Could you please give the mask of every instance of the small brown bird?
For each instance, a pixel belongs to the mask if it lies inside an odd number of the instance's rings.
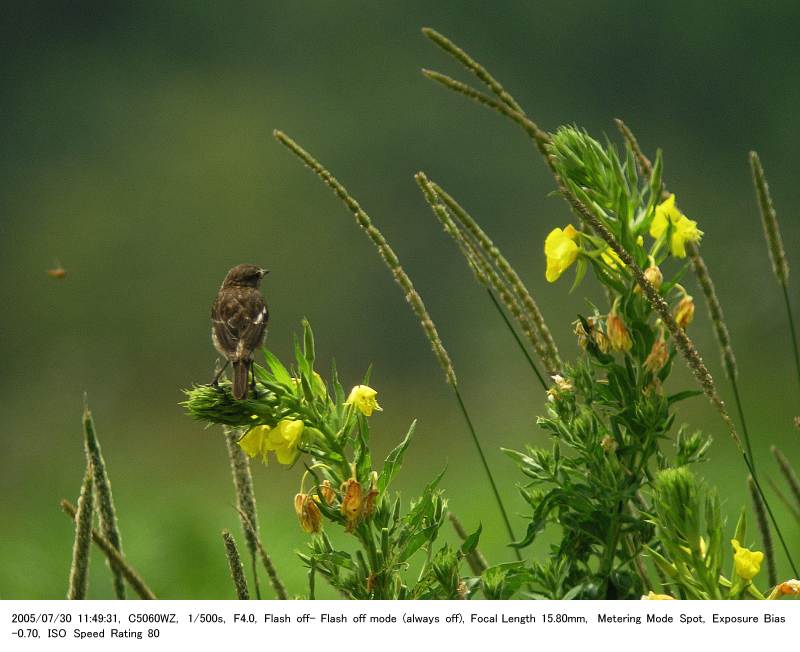
[[[237,400],[244,399],[247,394],[249,377],[252,373],[254,351],[262,345],[268,321],[268,310],[264,299],[259,290],[260,282],[269,271],[255,265],[241,264],[232,268],[227,274],[220,288],[211,310],[212,329],[212,340],[217,351],[226,358],[226,362],[211,383],[217,386],[219,378],[229,363],[233,365],[232,396]],[[253,373],[251,386],[255,389],[255,378]]]

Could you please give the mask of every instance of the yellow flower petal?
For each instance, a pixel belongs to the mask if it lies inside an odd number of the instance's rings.
[[[703,234],[697,227],[697,222],[688,218],[681,213],[675,205],[675,195],[671,194],[667,199],[656,207],[655,215],[650,227],[650,235],[655,239],[660,238],[670,225],[672,229],[670,236],[670,250],[673,256],[683,259],[686,255],[685,242],[699,242]]]
[[[373,411],[382,411],[382,409],[378,404],[376,399],[377,391],[370,387],[365,385],[356,385],[351,391],[345,403],[347,405],[353,405],[363,414],[368,417],[372,415]]]
[[[240,448],[250,457],[254,457],[260,453],[266,436],[270,429],[268,426],[257,426],[252,428],[242,437],[237,442]]]
[[[567,225],[564,229],[556,228],[551,231],[546,238],[544,250],[547,258],[546,273],[547,282],[555,282],[566,269],[570,267],[576,260],[579,252],[579,248],[576,242],[578,231],[571,225]]]
[[[747,581],[752,580],[759,572],[764,557],[764,553],[759,551],[752,551],[743,547],[735,538],[730,541],[735,551],[734,558],[734,565],[736,574],[741,578]]]
[[[665,594],[656,594],[652,590],[646,595],[642,595],[640,600],[674,600],[675,598],[669,595]]]

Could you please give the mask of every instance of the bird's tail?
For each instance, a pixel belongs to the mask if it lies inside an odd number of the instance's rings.
[[[245,360],[233,362],[233,375],[232,394],[234,399],[241,400],[247,396],[250,364],[250,362]]]

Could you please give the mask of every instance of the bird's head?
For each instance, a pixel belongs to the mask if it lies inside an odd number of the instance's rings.
[[[258,288],[262,279],[269,271],[256,265],[248,264],[241,264],[232,268],[227,274],[223,283],[223,287],[238,286],[251,287]]]

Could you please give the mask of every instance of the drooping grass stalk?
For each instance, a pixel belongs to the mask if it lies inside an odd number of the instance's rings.
[[[520,126],[532,140],[553,175],[558,190],[581,221],[603,239],[626,265],[653,309],[659,316],[671,334],[682,357],[725,424],[729,434],[737,447],[762,499],[793,571],[798,574],[797,568],[772,510],[758,481],[752,461],[742,446],[736,427],[724,403],[718,393],[713,379],[694,344],[675,320],[666,302],[655,287],[646,279],[641,269],[594,212],[581,201],[568,187],[561,177],[549,148],[552,137],[522,112],[513,109],[503,101],[497,101],[467,85],[439,73],[423,70],[425,76],[494,110],[507,117]],[[437,43],[457,59],[462,60],[442,44]]]
[[[686,248],[693,270],[702,290],[718,344],[721,352],[723,367],[731,384],[747,451],[754,469],[756,465],[738,384],[738,368],[724,314],[708,269],[696,243],[687,240]],[[632,150],[640,171],[649,182],[653,172],[652,164],[639,145],[638,141],[628,126],[619,118],[615,122],[621,134]],[[666,199],[671,194],[662,180],[661,187],[661,198]]]
[[[788,497],[784,493],[774,480],[768,476],[767,479],[769,485],[787,510],[791,513],[794,518],[800,526],[800,510],[792,504]]]
[[[800,352],[788,289],[789,268],[781,236],[780,227],[770,194],[764,171],[757,153],[752,150],[749,154],[754,184],[757,196],[766,240],[775,275],[782,288],[798,380],[800,384]]]
[[[782,474],[786,480],[795,499],[799,509],[800,507],[800,481],[794,471],[790,463],[783,453],[776,447],[772,445],[771,450],[778,464]]]
[[[757,525],[760,532],[765,556],[767,561],[768,577],[770,585],[773,586],[777,584],[777,577],[774,550],[771,533],[763,501],[757,490],[752,477],[748,478],[748,488],[749,488],[756,518]]]
[[[237,595],[237,599],[242,600],[249,600],[249,592],[245,575],[241,559],[233,537],[228,530],[222,530],[222,536],[225,546],[226,556],[228,561],[231,574]]]
[[[75,526],[75,535],[71,567],[69,577],[68,599],[75,600],[86,599],[88,587],[88,576],[93,514],[93,478],[91,464],[87,466],[78,501],[77,515],[73,515]]]
[[[91,538],[94,543],[105,555],[112,566],[120,571],[122,575],[141,599],[152,600],[158,599],[138,573],[107,539],[97,529],[91,528]],[[67,516],[74,521],[77,513],[76,507],[66,500],[62,500],[60,506]]]
[[[113,499],[110,482],[107,472],[99,441],[97,437],[91,412],[86,404],[83,415],[84,443],[86,455],[92,469],[93,475],[100,529],[104,536],[118,552],[122,555],[122,546]],[[125,585],[121,573],[109,563],[112,572],[114,592],[118,599],[125,599]]]
[[[284,585],[278,574],[270,556],[265,549],[248,516],[242,509],[237,507],[240,517],[245,528],[254,536],[257,548],[270,581],[278,599],[283,600],[288,600],[288,594]]]
[[[259,530],[254,490],[249,460],[237,442],[240,434],[236,429],[225,427],[224,432],[237,502],[242,528],[250,557],[253,581],[257,600],[261,598],[257,567],[258,548],[257,543]],[[241,513],[246,514],[250,527],[246,525]]]
[[[482,82],[505,104],[514,110],[523,113],[523,109],[517,102],[491,74],[485,68],[449,39],[432,28],[425,27],[421,29],[425,36],[446,52],[452,56],[471,72]]]
[[[466,558],[471,570],[476,576],[480,576],[488,567],[488,563],[482,553],[476,548],[468,554]],[[458,518],[452,512],[448,512],[448,517],[456,533],[463,543],[469,536]]]
[[[538,333],[538,338],[531,333],[530,339],[532,344],[539,354],[548,373],[553,375],[561,368],[561,362],[557,347],[540,309],[522,280],[495,244],[483,230],[472,216],[450,195],[434,182],[429,185],[462,226],[476,242],[477,248],[483,255],[485,259],[491,261],[497,268],[505,281],[525,309],[528,320],[534,324]]]
[[[547,353],[535,332],[534,328],[512,290],[498,274],[472,239],[462,231],[450,216],[447,208],[440,202],[432,184],[428,180],[424,173],[420,172],[415,177],[427,201],[446,232],[455,241],[478,281],[486,288],[490,298],[525,356],[543,388],[547,390],[547,384],[497,299],[495,292],[499,295],[503,303],[515,318],[543,361],[547,360]]]
[[[325,183],[353,214],[357,222],[375,246],[379,254],[404,294],[406,300],[419,321],[428,339],[445,376],[446,381],[452,388],[478,454],[495,498],[508,534],[512,541],[516,540],[509,518],[477,434],[460,393],[455,372],[449,355],[444,347],[435,325],[430,316],[420,296],[415,289],[412,282],[401,265],[397,256],[388,243],[383,235],[374,225],[369,216],[341,183],[320,163],[308,152],[281,131],[273,131],[275,138],[303,162]],[[517,556],[521,558],[519,551],[515,549]]]

